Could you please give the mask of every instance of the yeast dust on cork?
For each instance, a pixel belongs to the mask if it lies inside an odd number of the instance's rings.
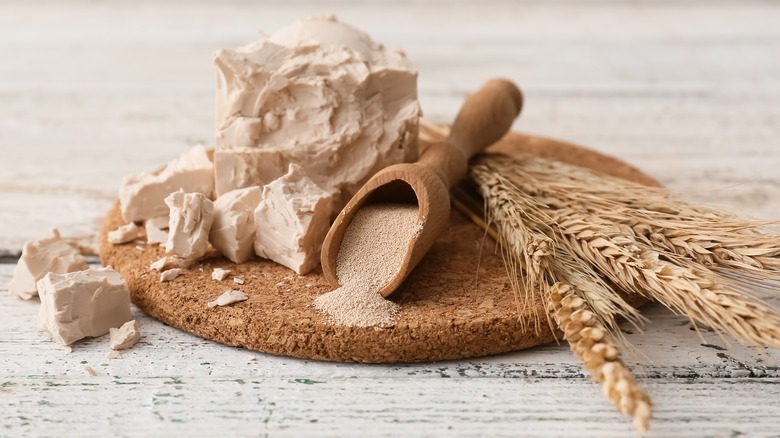
[[[331,292],[322,295],[315,299],[314,304],[316,309],[328,315],[334,323],[352,327],[365,327],[391,325],[401,309],[399,305],[382,297],[379,293],[380,289],[392,280],[402,267],[408,245],[414,236],[420,232],[421,226],[418,220],[419,207],[415,205],[387,203],[365,205],[356,213],[345,233],[338,254],[336,264],[336,273],[341,287]]]

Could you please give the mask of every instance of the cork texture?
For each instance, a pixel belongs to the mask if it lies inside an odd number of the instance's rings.
[[[160,283],[159,272],[150,270],[149,265],[165,255],[163,247],[136,243],[113,245],[106,241],[108,232],[123,224],[117,202],[105,218],[100,235],[100,255],[102,263],[118,270],[128,283],[134,304],[158,320],[198,336],[225,344],[273,354],[318,360],[376,363],[432,361],[483,356],[523,349],[554,341],[554,333],[543,323],[539,332],[522,330],[520,321],[532,318],[534,310],[543,315],[543,306],[538,298],[519,315],[506,269],[495,243],[479,228],[454,211],[449,230],[441,237],[406,281],[390,298],[401,305],[401,311],[393,326],[361,328],[334,325],[314,308],[313,301],[319,295],[332,290],[319,269],[302,277],[274,262],[255,258],[244,264],[236,265],[212,251],[173,281]],[[657,185],[656,181],[629,165],[585,148],[550,140],[512,133],[490,148],[505,153],[532,152],[591,168],[644,184]],[[249,296],[249,300],[224,307],[208,308],[207,303],[229,289],[237,289]],[[221,283],[212,279],[211,272],[216,267],[232,270],[230,276]],[[628,296],[632,305],[643,304],[640,297]],[[242,276],[246,284],[240,285],[232,281],[233,276]]]

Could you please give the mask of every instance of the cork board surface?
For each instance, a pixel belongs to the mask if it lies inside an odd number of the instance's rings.
[[[256,258],[237,266],[214,251],[187,269],[172,282],[160,283],[158,271],[149,270],[149,265],[166,254],[159,245],[145,245],[143,239],[125,245],[113,245],[106,242],[107,233],[122,224],[118,201],[104,219],[100,239],[100,261],[117,269],[128,283],[134,303],[156,319],[195,335],[221,343],[278,355],[330,361],[379,363],[431,361],[475,357],[518,350],[554,341],[554,333],[543,323],[538,332],[522,329],[521,320],[529,320],[534,312],[543,312],[543,305],[537,298],[519,314],[502,258],[495,244],[483,231],[456,212],[452,214],[450,230],[442,236],[402,286],[389,298],[403,307],[392,327],[355,328],[333,325],[311,305],[316,296],[332,290],[318,269],[302,277],[274,262]],[[534,152],[645,184],[657,185],[656,181],[628,164],[581,147],[543,138],[511,133],[490,149],[506,153]],[[249,300],[224,307],[207,308],[207,303],[229,289],[239,289],[249,296]],[[211,272],[216,267],[232,270],[230,276],[221,283],[212,279]],[[640,297],[627,297],[634,306],[643,303]],[[232,281],[232,276],[241,276],[246,284],[240,285]]]

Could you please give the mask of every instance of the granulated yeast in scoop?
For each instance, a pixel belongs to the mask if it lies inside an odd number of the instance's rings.
[[[314,302],[316,309],[330,316],[335,323],[353,327],[366,327],[392,324],[401,307],[397,304],[384,299],[378,292],[384,286],[397,274],[403,263],[409,242],[419,230],[418,215],[419,209],[416,205],[394,204],[375,204],[362,207],[355,215],[344,235],[337,258],[336,271],[341,287],[333,291],[320,296]]]

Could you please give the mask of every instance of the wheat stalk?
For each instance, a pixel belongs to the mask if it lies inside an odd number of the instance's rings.
[[[517,299],[519,299],[518,287],[523,283],[526,306],[534,301],[527,299],[530,294],[538,292],[542,295],[544,303],[576,355],[581,358],[585,367],[601,385],[605,394],[621,413],[633,416],[636,429],[642,432],[648,430],[651,413],[651,401],[620,359],[620,346],[629,346],[617,324],[617,318],[623,316],[635,321],[641,318],[639,314],[608,286],[591,265],[565,251],[558,251],[552,236],[553,229],[545,224],[548,219],[535,199],[525,196],[510,182],[501,176],[474,165],[471,176],[478,182],[484,198],[487,222],[482,225],[496,224],[498,231],[498,237]],[[557,280],[577,286],[565,286]],[[517,283],[516,278],[527,279]],[[539,327],[539,317],[534,327]]]
[[[548,186],[549,174],[540,179],[522,171],[521,163],[505,158],[483,157],[473,166],[472,175],[479,182],[478,173],[497,173],[516,189],[514,197],[535,200],[526,204],[524,215],[549,218],[544,230],[552,229],[557,245],[590,264],[602,275],[623,289],[652,298],[698,322],[717,330],[723,330],[737,338],[754,344],[780,347],[780,317],[776,310],[759,301],[728,287],[729,281],[695,258],[683,257],[637,235],[634,228],[623,221],[612,220],[611,212],[598,210],[595,206],[601,205],[594,196],[572,191],[567,192],[553,190]],[[700,234],[704,235],[711,230],[700,230]]]
[[[643,272],[647,288],[647,295],[668,307],[718,331],[722,330],[739,339],[755,345],[780,348],[780,316],[776,310],[767,304],[727,287],[723,281],[695,263],[683,260],[673,263],[659,259],[657,253],[651,253],[644,256],[653,262],[651,269]]]
[[[617,319],[623,316],[637,326],[641,319],[640,314],[612,289],[590,265],[566,252],[557,250],[553,229],[545,224],[552,221],[543,211],[543,207],[536,199],[524,195],[512,182],[480,165],[471,167],[471,175],[478,184],[485,203],[486,216],[489,224],[495,224],[498,229],[498,240],[503,250],[504,258],[520,311],[533,303],[529,298],[530,294],[539,292],[543,297],[553,283],[560,281],[576,286],[614,337],[627,345],[618,326]],[[540,318],[537,314],[533,322],[536,329],[540,327]]]
[[[558,222],[557,231],[567,239],[567,247],[579,257],[593,264],[600,273],[622,288],[655,299],[666,306],[716,330],[722,329],[737,338],[753,344],[780,347],[780,317],[774,309],[750,297],[727,288],[726,283],[719,275],[693,260],[679,259],[665,260],[651,247],[620,232],[620,228],[599,222],[599,218],[594,216],[569,217],[561,211],[556,211],[553,215]]]
[[[632,417],[636,429],[643,433],[649,429],[652,412],[652,401],[622,361],[619,348],[606,329],[600,323],[594,312],[583,299],[578,296],[570,285],[557,283],[551,287],[548,297],[554,319],[564,334],[564,339],[568,341],[571,349],[582,361],[584,366],[591,374],[594,380],[600,383],[605,396],[615,405],[619,412]]]
[[[737,270],[746,270],[755,275],[769,279],[780,280],[780,235],[769,235],[765,227],[776,222],[744,221],[730,213],[678,199],[665,189],[639,185],[574,166],[534,156],[527,155],[515,157],[490,156],[490,162],[506,176],[514,181],[525,181],[524,192],[547,199],[549,205],[554,207],[570,205],[573,200],[582,210],[614,223],[630,227],[633,234],[651,245],[671,253],[687,257],[707,266],[715,266]],[[544,187],[543,193],[539,192],[538,187]]]
[[[733,220],[744,225],[744,221],[736,217],[733,213],[679,199],[676,195],[663,188],[643,185],[608,175],[596,172],[589,169],[529,154],[519,154],[511,157],[493,156],[494,159],[522,165],[508,171],[535,175],[538,180],[546,182],[548,186],[566,190],[575,190],[579,196],[593,196],[592,202],[600,202],[604,200],[614,201],[639,210],[643,210],[650,214],[669,217],[677,221],[695,220],[704,220],[720,224],[725,220]],[[598,184],[581,185],[588,181]]]
[[[483,182],[487,227],[494,223],[498,229],[498,242],[501,248],[520,315],[530,308],[535,313],[532,322],[535,333],[539,333],[541,317],[538,313],[531,295],[538,292],[544,297],[548,284],[544,276],[546,271],[550,266],[550,259],[555,244],[548,236],[523,225],[523,212],[519,206],[513,202],[515,198],[511,188],[501,183],[500,178],[492,175],[485,175]],[[521,319],[521,329],[525,331],[528,321]]]
[[[546,304],[566,339],[618,410],[633,417],[636,430],[644,431],[648,429],[652,408],[650,400],[620,359],[619,343],[624,341],[615,320],[622,315],[635,323],[642,318],[611,289],[607,279],[622,289],[654,299],[698,322],[752,343],[780,347],[780,316],[776,310],[749,295],[757,286],[777,290],[780,279],[780,236],[772,235],[768,227],[777,223],[742,220],[731,213],[683,201],[664,189],[641,186],[576,167],[534,156],[511,157],[483,156],[472,163],[470,173],[485,201],[486,216],[497,228],[510,272],[531,276],[534,284],[542,284]],[[544,253],[543,263],[533,261],[534,247],[527,242],[540,241],[543,236],[551,251]],[[426,132],[434,140],[441,140],[447,130],[437,129]]]

